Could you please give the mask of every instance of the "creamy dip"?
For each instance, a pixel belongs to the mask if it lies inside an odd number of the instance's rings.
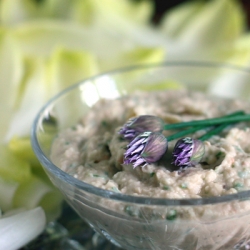
[[[135,196],[176,199],[197,198],[227,195],[250,189],[250,132],[249,123],[243,122],[230,126],[222,133],[213,137],[205,142],[206,148],[206,153],[201,164],[191,167],[180,173],[176,167],[172,165],[171,155],[176,141],[169,142],[168,151],[157,163],[133,169],[132,165],[123,165],[123,156],[128,142],[118,132],[129,118],[147,114],[160,117],[165,123],[175,123],[223,116],[236,111],[243,110],[250,114],[250,104],[241,101],[209,96],[202,93],[185,90],[171,90],[156,92],[139,92],[112,100],[99,100],[82,119],[74,126],[64,130],[54,140],[51,150],[51,160],[58,167],[80,180],[100,188],[119,193]],[[139,220],[130,220],[125,217],[114,217],[109,211],[105,213],[98,209],[93,210],[88,206],[73,200],[71,202],[86,214],[86,218],[97,228],[106,236],[107,232],[116,236],[116,240],[122,242],[126,241],[127,249],[188,249],[192,250],[233,249],[248,249],[242,247],[247,246],[248,233],[246,231],[248,227],[245,223],[250,221],[250,206],[249,201],[224,203],[215,206],[211,205],[154,208],[139,207],[101,198],[95,202],[109,208],[116,213],[123,213]],[[191,135],[192,138],[198,138],[206,131],[202,130]],[[177,131],[170,130],[162,132],[167,136]]]
[[[120,193],[132,195],[165,198],[197,198],[230,194],[250,188],[250,141],[246,138],[250,138],[250,130],[245,123],[232,126],[222,134],[211,138],[211,140],[205,142],[206,146],[206,154],[202,164],[189,168],[180,175],[171,162],[171,153],[176,141],[169,142],[169,148],[167,153],[159,162],[142,167],[133,169],[132,165],[123,165],[123,157],[128,141],[118,133],[119,129],[132,117],[146,114],[160,117],[167,123],[174,123],[191,120],[219,117],[238,110],[244,110],[248,112],[250,108],[248,104],[238,101],[205,96],[204,94],[185,91],[173,91],[146,93],[138,93],[113,100],[100,100],[81,121],[73,127],[67,129],[60,134],[53,143],[51,157],[53,162],[63,170],[73,175],[74,177],[98,187]],[[196,139],[205,131],[200,131],[190,136]],[[167,136],[177,131],[169,130],[163,132]]]

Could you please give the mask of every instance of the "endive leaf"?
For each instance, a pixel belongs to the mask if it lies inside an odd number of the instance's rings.
[[[3,179],[12,181],[19,182],[19,183],[27,181],[30,177],[31,175],[31,171],[29,163],[26,161],[21,159],[14,154],[4,145],[0,145],[0,175]]]
[[[13,198],[17,189],[19,185],[19,183],[12,180],[8,180],[1,178],[0,179],[0,207],[2,211],[6,211],[10,210],[13,206]]]
[[[0,132],[0,139],[3,140],[9,125],[10,120],[12,117],[15,104],[17,96],[19,92],[21,73],[22,75],[22,64],[20,52],[8,31],[0,28],[0,88],[0,98],[1,102],[0,109],[0,117],[1,121]]]
[[[225,69],[221,70],[220,74],[210,84],[208,89],[210,93],[228,97],[233,98],[237,98],[249,100],[250,92],[250,79],[248,71],[235,70]],[[246,67],[246,68],[250,66],[250,34],[245,34],[239,38],[230,46],[225,46],[222,50],[218,51],[218,54],[222,54],[227,57],[227,63],[238,66],[242,67]]]
[[[58,47],[54,52],[51,57],[49,63],[49,69],[48,76],[50,83],[50,92],[56,94],[60,91],[66,88],[75,83],[94,75],[98,73],[98,66],[97,59],[90,53],[80,50],[72,50],[66,49],[62,47]]]
[[[150,47],[152,48],[162,46],[166,43],[165,38],[158,32],[154,29],[148,26],[135,25],[133,22],[124,21],[124,19],[116,20],[104,18],[90,27],[85,28],[81,25],[71,22],[55,20],[43,20],[34,22],[30,22],[18,25],[12,33],[18,42],[22,51],[26,54],[32,56],[38,56],[49,57],[58,46],[71,50],[83,50],[102,60],[108,59],[138,47]]]
[[[82,51],[73,50],[69,50],[62,48],[58,48],[52,56],[49,63],[50,87],[50,92],[55,94],[66,88],[71,85],[89,77],[96,74],[98,70],[98,66],[97,61],[95,57],[89,53]],[[80,94],[78,94],[66,99],[65,99],[64,103],[58,104],[56,108],[57,108],[57,117],[59,124],[63,124],[65,125],[79,118],[80,114],[83,112],[82,107],[82,102]],[[70,104],[71,109],[70,110],[67,108]],[[70,112],[69,116],[66,112]],[[71,111],[74,110],[74,112]],[[71,117],[71,119],[68,118]]]
[[[163,61],[165,57],[165,51],[163,48],[159,47],[152,48],[138,47],[126,53],[120,54],[121,55],[117,58],[118,60],[118,65],[120,61],[120,65],[124,66],[129,66],[139,64],[149,64],[158,63]]]
[[[83,1],[81,0],[77,0],[75,5],[73,9],[73,13],[72,18],[85,24],[85,25],[90,24],[94,22],[102,20],[103,23],[109,18],[118,20],[119,19],[124,19],[130,22],[134,22],[135,24],[142,23],[147,23],[150,19],[153,12],[153,3],[150,1],[139,1],[139,2],[123,0],[115,1],[117,0],[105,0],[101,1],[95,0],[87,0]]]
[[[200,1],[190,1],[192,2],[187,2],[179,5],[176,7],[169,10],[164,16],[161,21],[161,28],[164,33],[170,38],[178,38],[178,37],[185,29],[189,24],[193,17],[200,11],[201,11],[203,6],[204,6],[204,2]]]
[[[6,138],[8,140],[14,136],[24,136],[28,135],[33,121],[40,108],[45,104],[48,99],[70,85],[97,73],[97,63],[95,58],[93,55],[81,50],[69,50],[61,48],[57,48],[54,52],[49,60],[47,60],[43,57],[36,57],[34,56],[25,58],[25,69],[21,84],[22,88],[19,92],[19,96],[17,100],[16,111],[12,118]]]
[[[11,25],[30,20],[46,18],[71,19],[80,21],[86,24],[103,15],[107,16],[112,15],[116,15],[117,18],[123,18],[135,22],[148,22],[153,12],[153,5],[151,1],[143,1],[137,2],[133,1],[121,0],[118,2],[114,0],[106,0],[102,1],[92,0],[45,0],[41,1],[27,0],[9,0],[0,2],[0,14],[2,22],[5,24]]]
[[[248,32],[237,39],[232,45],[228,46],[226,46],[218,52],[218,54],[222,54],[226,56],[227,56],[227,63],[243,67],[249,66],[250,64],[250,35]]]
[[[165,20],[162,27],[163,31],[165,30],[166,34],[173,37],[182,43],[186,49],[199,49],[203,48],[206,49],[212,46],[218,46],[218,44],[227,44],[232,42],[241,35],[245,27],[245,18],[244,13],[239,2],[234,0],[214,0],[200,3],[195,2],[186,4],[171,11],[170,15],[166,14]],[[182,15],[187,18],[178,19]],[[176,28],[178,32],[173,32]]]
[[[9,216],[15,215],[22,212],[25,212],[26,210],[27,209],[23,208],[19,207],[21,208],[12,209],[8,210],[9,211],[4,212],[2,218],[11,217]]]
[[[117,57],[101,62],[101,67],[104,72],[111,68],[115,69],[119,69],[123,67],[135,65],[149,64],[158,63],[164,61],[165,55],[165,50],[159,47],[154,48],[138,47],[137,48],[128,52],[124,53],[120,53]],[[116,82],[126,82],[126,90],[129,91],[134,90],[135,88],[139,88],[146,82],[140,82],[145,80],[143,78],[146,70],[142,72],[138,70],[134,72],[132,71],[126,74],[122,74],[116,77]],[[104,85],[104,89],[107,84],[115,85],[112,82],[112,77],[110,81],[108,75],[107,78],[103,77],[96,80],[97,87],[100,88]],[[114,88],[119,91],[119,84]],[[104,93],[103,89],[100,91]],[[95,91],[89,91],[92,93]],[[115,92],[113,98],[116,95]],[[95,100],[94,96],[92,99]]]
[[[33,175],[29,180],[25,182],[20,184],[15,194],[14,200],[13,203],[14,207],[23,207],[29,209],[33,208],[39,205],[40,202],[45,195],[49,193],[54,191],[54,188]]]
[[[51,55],[58,46],[60,46],[69,50],[81,50],[86,51],[94,56],[107,58],[120,52],[127,48],[126,44],[131,43],[124,40],[125,38],[124,31],[117,28],[114,31],[110,32],[106,28],[111,29],[106,24],[92,27],[85,27],[72,22],[45,20],[40,21],[24,23],[17,26],[12,32],[14,38],[20,47],[20,50],[27,55],[32,56],[47,58]],[[130,45],[134,47],[134,42]],[[128,36],[127,39],[132,40]],[[113,37],[115,32],[115,38]]]
[[[50,221],[56,219],[60,215],[61,211],[62,196],[57,189],[53,187],[51,183],[48,183],[37,177],[33,175],[32,178],[24,183],[20,184],[15,193],[13,200],[13,208],[23,207],[27,209],[31,209],[35,207],[39,206],[43,207],[44,211],[45,211],[47,220]]]
[[[75,0],[46,0],[42,1],[26,0],[9,0],[7,1],[0,1],[0,14],[1,20],[4,25],[14,25],[19,23],[41,18],[65,18],[69,16],[69,11],[72,7],[72,2]]]
[[[44,20],[40,21],[36,21],[20,24],[13,31],[13,35],[19,44],[20,48],[26,55],[38,57],[40,56],[45,57],[49,57],[58,46],[71,50],[82,50],[97,56],[106,57],[115,53],[117,53],[124,49],[120,43],[120,39],[115,39],[113,34],[106,30],[107,26],[103,31],[102,27],[84,28],[80,25],[71,22],[54,20]]]
[[[24,54],[31,56],[42,56],[47,57],[51,55],[57,46],[61,46],[70,49],[83,49],[85,46],[87,49],[91,49],[94,42],[94,45],[97,41],[93,39],[94,32],[90,30],[82,29],[82,27],[76,24],[70,22],[62,21],[42,20],[44,21],[35,21],[19,24],[13,31],[13,35],[18,42],[21,49]],[[91,40],[93,43],[90,43]]]
[[[114,57],[111,57],[108,59],[101,61],[101,67],[103,71],[106,71],[112,69],[117,69],[128,66],[146,64],[150,64],[159,63],[163,61],[164,61],[166,54],[165,50],[163,48],[159,47],[152,47],[154,48],[146,47],[137,47],[127,52],[121,53]]]
[[[39,162],[37,158],[34,153],[33,149],[32,149],[30,137],[19,137],[15,136],[13,137],[12,137],[8,144],[8,147],[10,150],[12,152],[18,157],[30,163],[32,167],[37,167],[37,166],[41,167]]]
[[[44,195],[40,202],[39,201],[39,206],[41,206],[44,210],[46,214],[46,217],[47,221],[52,221],[58,218],[61,214],[61,206],[63,199],[62,195],[61,194],[58,190],[54,189],[54,190]]]
[[[46,222],[44,211],[40,206],[31,210],[22,212],[6,217],[0,218],[0,249],[16,250],[20,248],[25,245],[40,234],[44,230]]]
[[[8,140],[14,136],[25,136],[30,133],[31,125],[36,115],[42,106],[48,98],[48,88],[46,76],[46,68],[43,60],[39,58],[26,58],[25,68],[25,72],[22,79],[22,91],[19,92],[20,94],[18,101],[17,107],[10,124],[9,129],[7,133],[6,138]]]

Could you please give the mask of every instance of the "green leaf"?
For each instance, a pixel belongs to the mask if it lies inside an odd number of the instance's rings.
[[[8,31],[0,28],[0,88],[0,101],[1,99],[0,112],[1,125],[0,128],[0,138],[3,139],[8,129],[9,123],[12,117],[14,108],[16,104],[16,99],[19,93],[20,81],[21,76],[23,67],[20,52],[16,44],[13,40],[11,36]]]
[[[44,195],[42,199],[40,200],[39,204],[44,210],[46,214],[47,221],[52,221],[59,217],[61,213],[61,206],[63,199],[62,195],[58,190],[54,190]]]
[[[18,43],[22,52],[27,56],[40,57],[49,57],[59,45],[60,46],[65,48],[78,50],[79,49],[89,49],[93,48],[92,43],[97,44],[95,43],[92,35],[94,35],[92,31],[86,30],[80,26],[73,23],[64,21],[48,20],[44,20],[40,21],[34,21],[21,24],[16,27],[12,32],[14,37]]]
[[[103,16],[108,17],[113,16],[114,18],[123,19],[139,23],[144,23],[150,20],[153,10],[153,3],[147,0],[136,2],[137,1],[119,0],[120,1],[112,0],[105,0],[101,1],[95,0],[45,0],[41,1],[27,0],[10,0],[6,1],[0,1],[0,16],[3,24],[11,25],[36,19],[43,19],[47,18],[60,19],[72,19],[85,24],[89,24],[97,19],[100,21]]]
[[[148,26],[137,25],[136,23],[122,20],[120,24],[118,20],[112,20],[104,18],[100,22],[89,27],[82,26],[78,24],[69,21],[49,20],[34,21],[18,25],[13,31],[13,35],[18,43],[23,53],[29,56],[42,57],[48,58],[59,46],[68,50],[84,51],[102,61],[109,60],[116,57],[120,54],[131,51],[138,47],[153,48],[163,48],[165,40],[156,30]],[[105,67],[110,70],[111,68]]]
[[[162,48],[158,47],[152,48],[138,47],[126,53],[120,55],[118,59],[118,63],[120,60],[120,64],[124,66],[129,66],[139,64],[149,64],[158,63],[163,61],[165,57],[165,50]]]
[[[98,73],[98,65],[97,60],[94,55],[88,52],[81,50],[70,50],[62,47],[58,47],[52,54],[48,64],[49,69],[48,70],[48,79],[50,83],[50,92],[56,94],[60,91],[82,80],[94,75]]]
[[[74,0],[45,0],[41,1],[27,0],[9,0],[7,1],[0,1],[0,14],[1,20],[4,25],[13,25],[21,23],[21,22],[25,22],[36,19],[53,18],[64,19],[68,17],[71,9],[72,9]]]
[[[13,153],[4,145],[0,145],[0,175],[4,180],[8,180],[18,182],[20,183],[25,182],[31,177],[31,170],[30,166],[28,162],[18,157]]]
[[[31,143],[30,137],[19,137],[16,136],[12,137],[8,144],[8,147],[10,150],[12,152],[18,157],[21,159],[30,163],[31,167],[41,167],[39,162],[32,148]]]
[[[167,13],[162,27],[165,33],[171,37],[171,35],[186,44],[186,48],[190,47],[198,49],[203,48],[208,48],[212,46],[216,46],[219,44],[226,44],[232,42],[242,34],[245,28],[245,19],[244,12],[241,7],[240,3],[234,0],[213,0],[210,1],[199,3],[195,1],[183,5],[171,11],[168,17],[168,13]],[[172,31],[177,30],[177,33]]]
[[[75,5],[73,9],[73,13],[72,18],[86,25],[96,22],[106,22],[107,19],[114,20],[119,20],[123,19],[130,22],[139,23],[145,23],[149,22],[153,12],[153,3],[150,1],[137,1],[139,2],[134,1],[120,0],[119,1],[113,0],[105,0],[101,1],[95,0],[89,0],[81,1],[83,0],[78,0]]]
[[[33,58],[29,57],[31,58],[26,58],[24,66],[24,72],[21,82],[20,80],[21,87],[19,91],[19,95],[17,99],[17,104],[15,108],[15,112],[12,117],[6,137],[8,140],[14,136],[24,136],[29,135],[32,123],[36,115],[40,109],[45,103],[49,97],[48,93],[49,93],[48,85],[46,77],[46,69],[45,64],[43,59],[39,58]]]
[[[13,199],[16,191],[19,185],[19,183],[12,180],[8,180],[1,178],[0,179],[0,207],[3,212],[10,210],[13,206]]]
[[[226,46],[218,52],[221,54],[222,54],[227,57],[227,61],[228,63],[243,67],[247,66],[249,65],[250,55],[250,35],[248,32],[237,39],[233,44],[229,46]]]
[[[21,50],[25,55],[35,57],[42,57],[47,58],[51,56],[58,47],[64,48],[69,50],[82,51],[89,53],[98,58],[107,58],[124,50],[123,46],[121,46],[121,42],[125,43],[124,36],[117,33],[116,38],[106,26],[105,30],[101,24],[96,27],[87,28],[72,22],[53,20],[44,20],[40,21],[34,21],[18,25],[12,32],[14,37],[19,45]],[[124,30],[120,30],[120,33],[124,34]]]
[[[165,58],[166,54],[165,50],[163,48],[159,47],[152,47],[154,48],[146,47],[139,47],[139,46],[135,48],[126,52],[122,52],[114,57],[111,57],[102,61],[101,62],[101,67],[103,71],[106,71],[112,69],[118,69],[124,67],[136,65],[147,64],[151,64],[163,62]]]
[[[161,27],[163,32],[170,38],[178,38],[192,20],[193,17],[199,13],[204,5],[204,2],[200,1],[192,1],[177,5],[177,7],[170,9],[163,17],[161,21]]]
[[[48,64],[49,72],[50,92],[55,94],[75,83],[76,83],[89,77],[96,74],[98,70],[98,66],[96,58],[92,54],[82,51],[73,50],[69,50],[62,48],[58,48],[54,53],[51,58]],[[58,119],[59,125],[63,124],[65,127],[68,123],[70,125],[79,118],[83,111],[82,104],[82,97],[78,94],[77,94],[68,98],[62,103],[61,103],[56,106],[56,118]],[[67,107],[69,104],[74,112],[70,111],[70,115],[67,115]],[[71,119],[68,118],[71,117]]]
[[[36,207],[40,205],[43,205],[47,216],[48,218],[53,219],[60,214],[60,207],[62,200],[62,195],[50,184],[48,184],[40,179],[33,175],[29,180],[20,184],[15,194],[13,201],[13,206],[17,208],[20,207],[25,207],[23,208],[30,209]],[[45,205],[49,201],[53,203]]]
[[[211,94],[215,94],[226,97],[233,98],[237,98],[244,99],[247,101],[249,100],[250,92],[250,78],[249,73],[238,70],[231,70],[226,68],[221,70],[217,77],[210,84],[208,90]],[[232,65],[243,67],[249,67],[250,53],[250,34],[247,33],[239,38],[232,44],[230,46],[226,46],[218,52],[218,57],[222,57],[222,56],[226,57],[226,62]]]

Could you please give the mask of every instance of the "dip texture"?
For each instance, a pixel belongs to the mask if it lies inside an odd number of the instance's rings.
[[[242,122],[227,128],[222,134],[214,136],[209,140],[205,142],[206,151],[202,163],[188,169],[181,173],[172,164],[171,154],[176,141],[170,141],[167,153],[156,163],[133,169],[132,165],[123,165],[123,157],[128,142],[118,132],[129,118],[141,115],[152,115],[160,117],[166,123],[175,123],[223,116],[236,111],[243,110],[250,113],[250,104],[237,100],[232,100],[209,96],[201,93],[184,90],[170,90],[157,92],[139,92],[112,100],[99,100],[80,121],[72,127],[64,130],[54,139],[51,150],[51,159],[54,164],[74,177],[99,188],[136,197],[150,197],[168,199],[178,199],[218,197],[250,189],[250,134],[249,123]],[[123,245],[126,249],[189,250],[216,250],[249,249],[250,202],[243,198],[220,203],[206,204],[202,203],[181,205],[177,202],[170,205],[137,204],[132,202],[126,202],[86,193],[76,189],[68,200],[83,216],[88,223],[112,242],[118,246]],[[200,131],[189,136],[197,138],[206,131]],[[170,130],[162,132],[167,136],[177,131]]]
[[[177,199],[182,198],[195,198],[226,195],[250,189],[250,139],[250,130],[246,123],[233,125],[217,136],[213,136],[210,140],[205,142],[206,146],[206,154],[203,158],[203,163],[189,168],[179,175],[176,167],[172,165],[171,153],[176,141],[170,141],[168,151],[159,162],[142,167],[133,169],[132,165],[123,165],[123,156],[128,142],[117,132],[131,117],[148,114],[158,116],[166,123],[175,123],[185,121],[218,117],[240,110],[250,111],[250,105],[240,101],[208,96],[197,92],[189,92],[185,90],[174,91],[154,92],[149,93],[141,92],[114,100],[102,100],[95,104],[87,115],[73,127],[67,129],[57,136],[52,146],[51,157],[53,162],[64,171],[83,181],[104,189],[130,195]],[[206,131],[200,131],[189,136],[197,138]],[[167,136],[177,131],[170,130],[162,132]]]

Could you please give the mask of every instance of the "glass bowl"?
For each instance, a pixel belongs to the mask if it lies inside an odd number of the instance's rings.
[[[195,62],[167,62],[162,64],[152,65],[136,66],[103,74],[90,78],[68,88],[54,97],[41,109],[34,122],[32,130],[32,145],[35,153],[52,182],[61,192],[69,204],[89,226],[112,242],[116,246],[126,249],[154,249],[161,250],[183,249],[188,250],[249,249],[250,245],[248,242],[250,234],[250,191],[244,191],[233,194],[217,197],[194,199],[170,199],[141,197],[122,194],[98,188],[77,179],[57,167],[50,159],[50,151],[52,142],[60,131],[72,126],[87,113],[96,102],[102,98],[113,99],[138,91],[150,91],[184,87],[189,89],[202,91],[221,96],[245,99],[249,96],[249,90],[250,70],[229,65]]]

